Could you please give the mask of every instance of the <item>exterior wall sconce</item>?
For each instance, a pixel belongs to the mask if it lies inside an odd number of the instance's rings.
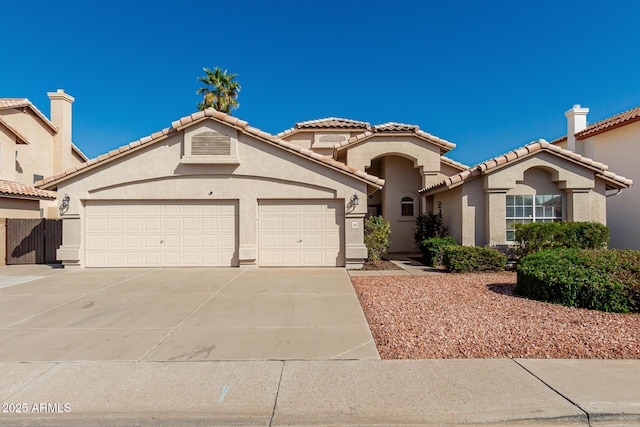
[[[70,204],[70,198],[68,194],[65,194],[63,198],[59,207],[59,210],[61,215],[68,211]]]
[[[351,202],[353,206],[358,206],[359,204],[359,197],[354,192],[354,194],[351,198]]]

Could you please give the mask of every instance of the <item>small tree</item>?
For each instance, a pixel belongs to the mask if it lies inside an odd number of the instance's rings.
[[[390,223],[381,216],[371,216],[365,220],[364,239],[364,243],[367,247],[369,260],[374,261],[380,260],[383,253],[389,248],[390,244],[389,238],[391,233]]]
[[[448,232],[448,228],[444,224],[441,208],[441,204],[439,201],[438,206],[438,214],[428,213],[419,215],[416,220],[416,228],[414,232],[414,238],[416,245],[420,248],[424,240],[430,238],[441,238],[446,236]]]

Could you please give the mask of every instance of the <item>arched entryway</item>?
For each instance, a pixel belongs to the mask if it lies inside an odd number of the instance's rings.
[[[422,184],[421,174],[413,159],[397,155],[384,155],[372,160],[371,165],[365,172],[385,179],[385,184],[382,190],[376,192],[369,197],[367,203],[367,210],[369,215],[382,215],[391,225],[391,243],[388,253],[417,252],[413,236],[416,218],[420,213],[420,202],[418,191]]]

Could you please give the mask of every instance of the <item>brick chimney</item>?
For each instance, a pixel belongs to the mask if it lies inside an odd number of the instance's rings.
[[[47,94],[50,100],[50,120],[58,129],[58,133],[53,136],[53,174],[59,173],[71,167],[72,167],[72,104],[75,99],[71,96],[65,93],[63,89],[59,89],[55,92],[50,92]]]
[[[587,115],[590,109],[586,108],[582,108],[578,103],[565,113],[567,120],[567,149],[568,149],[584,156],[584,151],[582,145],[576,142],[575,134],[583,130],[587,127]]]

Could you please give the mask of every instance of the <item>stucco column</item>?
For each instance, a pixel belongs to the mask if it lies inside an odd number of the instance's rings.
[[[65,269],[77,269],[81,268],[81,241],[82,235],[81,218],[79,214],[65,214],[62,219],[63,221],[63,243],[57,251],[57,259],[62,261]]]
[[[505,244],[506,240],[506,189],[492,189],[490,190],[485,190],[486,198],[486,216],[485,220],[487,229],[488,245]]]
[[[438,180],[439,171],[423,171],[421,172],[422,182],[422,188],[426,188],[433,185],[437,184],[440,180],[439,178]]]
[[[590,210],[590,193],[591,189],[578,189],[574,188],[566,190],[567,198],[567,213],[566,220],[575,222],[586,221],[591,221]]]
[[[365,213],[361,212],[345,213],[345,265],[347,269],[360,269],[368,255],[366,246],[364,244],[364,221]]]
[[[245,198],[239,198],[238,215],[238,220],[239,240],[238,244],[239,250],[239,265],[243,267],[257,267],[258,237],[257,229],[258,227],[258,207],[256,198]]]

